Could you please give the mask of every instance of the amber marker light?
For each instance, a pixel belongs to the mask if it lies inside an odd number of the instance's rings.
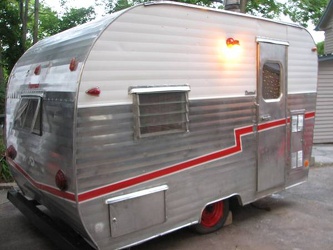
[[[236,40],[232,38],[227,38],[226,41],[227,46],[230,48],[235,46],[236,45],[240,46],[238,45],[240,45],[239,40]]]
[[[239,41],[233,38],[230,37],[225,40],[220,40],[219,46],[220,50],[220,61],[223,63],[224,67],[232,67],[238,65],[239,61],[241,60],[242,48]]]
[[[304,167],[307,168],[308,168],[310,164],[309,165],[309,160],[305,160],[304,163]]]

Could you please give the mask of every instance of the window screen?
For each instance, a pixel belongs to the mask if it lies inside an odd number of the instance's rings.
[[[31,133],[41,135],[42,131],[41,118],[41,97],[22,97],[15,115],[14,127],[17,129],[21,129]]]
[[[264,64],[263,69],[263,75],[262,80],[263,78],[263,83],[262,88],[263,98],[267,100],[272,99],[277,99],[280,97],[281,89],[281,73],[280,64],[278,63],[268,62]]]
[[[137,93],[133,95],[134,101],[135,129],[136,137],[141,137],[168,133],[185,132],[188,130],[188,107],[187,92],[166,92],[161,93]]]

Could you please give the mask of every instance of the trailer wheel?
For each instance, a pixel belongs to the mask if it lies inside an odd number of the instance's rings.
[[[197,224],[192,226],[193,230],[198,233],[201,234],[206,234],[214,232],[222,228],[225,223],[229,213],[229,200],[222,200],[224,201],[220,201],[207,205],[205,208],[202,213],[201,220],[201,222]]]

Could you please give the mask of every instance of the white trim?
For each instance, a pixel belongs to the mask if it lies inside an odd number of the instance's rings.
[[[261,42],[275,44],[280,45],[289,46],[289,42],[285,41],[282,41],[268,38],[262,37],[256,37],[256,41],[257,43]]]
[[[164,185],[160,186],[143,190],[127,194],[119,196],[118,196],[105,200],[105,204],[111,204],[127,200],[131,199],[136,198],[150,194],[156,193],[162,191],[168,190],[169,187],[167,185]]]
[[[171,86],[146,86],[130,87],[128,91],[129,94],[134,94],[151,93],[170,92],[185,92],[190,91],[190,86],[188,85],[173,85],[175,86],[169,85]]]

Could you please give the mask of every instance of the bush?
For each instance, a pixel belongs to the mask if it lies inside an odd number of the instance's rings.
[[[0,162],[0,182],[12,182],[13,180],[13,178],[10,172],[9,167],[5,159],[5,146],[1,137],[0,142],[0,153],[1,157]]]

